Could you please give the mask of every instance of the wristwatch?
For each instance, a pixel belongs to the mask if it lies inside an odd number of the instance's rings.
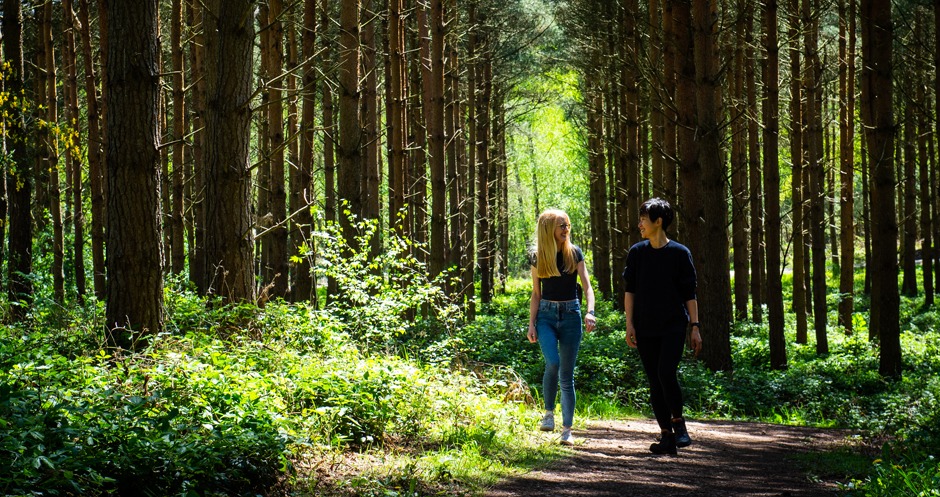
[[[587,313],[593,316],[595,316],[595,312],[594,310],[590,310],[588,311],[587,312]]]
[[[697,321],[692,323],[691,323],[690,327],[700,327],[700,323]]]

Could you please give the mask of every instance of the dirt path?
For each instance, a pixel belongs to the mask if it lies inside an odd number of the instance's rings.
[[[574,447],[570,456],[562,459],[549,468],[503,482],[486,492],[489,497],[558,495],[563,496],[785,496],[802,497],[834,495],[835,483],[812,482],[784,457],[789,454],[809,452],[837,444],[847,435],[845,431],[753,423],[722,421],[689,422],[688,427],[694,445],[680,450],[677,457],[652,455],[648,449],[659,429],[652,420],[629,420],[594,423],[586,430],[574,432],[581,443]]]

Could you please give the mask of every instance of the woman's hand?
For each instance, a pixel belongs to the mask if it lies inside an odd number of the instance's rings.
[[[530,323],[528,328],[527,337],[530,342],[531,343],[535,343],[538,341],[538,337],[536,329],[534,324]]]
[[[596,319],[593,314],[587,313],[585,316],[585,328],[587,332],[592,332],[596,325]]]
[[[692,347],[696,356],[698,355],[701,350],[702,346],[702,340],[698,326],[693,326],[690,339]]]
[[[626,332],[625,338],[628,346],[635,348],[637,347],[636,340],[636,331],[632,324],[628,322]]]

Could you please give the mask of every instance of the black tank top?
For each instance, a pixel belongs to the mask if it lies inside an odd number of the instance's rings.
[[[540,278],[541,294],[542,300],[557,301],[568,301],[578,299],[578,277],[577,272],[569,273],[565,272],[565,266],[562,252],[558,251],[556,257],[556,263],[560,276],[544,278]],[[584,260],[583,254],[580,248],[575,245],[571,245],[574,249],[575,263],[577,264]],[[533,253],[530,258],[530,263],[532,267],[536,267],[536,255]]]

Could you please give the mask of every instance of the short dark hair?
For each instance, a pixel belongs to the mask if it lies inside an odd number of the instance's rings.
[[[649,218],[652,223],[658,219],[662,219],[662,229],[665,230],[671,223],[674,218],[674,212],[669,202],[656,196],[646,201],[640,206],[639,213],[641,217],[645,215]]]

